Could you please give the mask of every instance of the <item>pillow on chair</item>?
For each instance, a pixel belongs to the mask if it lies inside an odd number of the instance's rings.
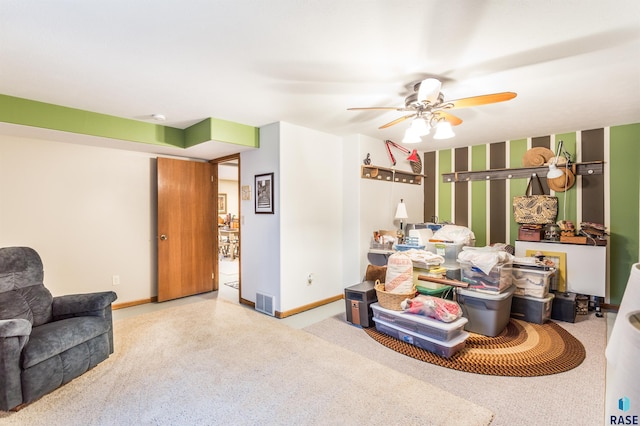
[[[369,264],[367,267],[365,275],[365,281],[374,281],[378,280],[384,284],[386,275],[387,267],[386,265],[380,266]]]

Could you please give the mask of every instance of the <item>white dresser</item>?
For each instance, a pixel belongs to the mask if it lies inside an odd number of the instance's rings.
[[[607,246],[600,246],[571,244],[556,242],[542,242],[516,241],[515,246],[515,256],[519,257],[523,257],[527,256],[527,251],[535,251],[561,253],[566,253],[566,286],[568,292],[601,297],[606,297],[607,287]]]

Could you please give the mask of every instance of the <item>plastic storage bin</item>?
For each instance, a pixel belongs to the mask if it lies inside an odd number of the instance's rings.
[[[442,357],[449,358],[464,348],[466,340],[469,336],[468,332],[463,331],[458,335],[452,339],[445,341],[438,340],[427,337],[385,321],[374,317],[373,320],[376,325],[376,329],[380,332],[433,353]]]
[[[551,279],[556,270],[554,269],[549,270],[526,268],[519,268],[514,263],[512,270],[512,282],[516,287],[515,296],[531,296],[539,298],[545,298],[549,294],[549,290]]]
[[[492,337],[494,337],[501,333],[509,322],[511,311],[512,298],[515,291],[515,286],[511,286],[505,292],[493,294],[464,289],[465,288],[457,288],[457,301],[463,311],[463,316],[469,320],[464,328],[468,331]]]
[[[416,333],[422,336],[442,341],[447,341],[452,339],[464,332],[464,327],[468,320],[462,317],[450,323],[446,323],[425,316],[386,309],[375,303],[371,305],[374,317],[388,323]]]
[[[439,297],[444,299],[453,300],[453,296],[454,292],[453,286],[450,286],[431,282],[425,281],[418,281],[416,288],[417,292],[421,294],[430,296]]]
[[[522,296],[514,295],[511,307],[511,317],[533,323],[542,324],[550,319],[554,296],[555,295],[551,294],[543,298],[539,298],[528,296]]]
[[[468,289],[473,290],[496,293],[501,292],[508,288],[512,285],[512,264],[507,264],[497,265],[493,267],[489,274],[485,274],[482,270],[470,263],[461,261],[460,263],[461,273],[461,281],[465,282],[469,285]]]
[[[462,251],[463,243],[430,242],[426,243],[426,250],[444,257],[444,263],[441,265],[446,268],[458,268],[459,266],[457,259],[459,253]]]

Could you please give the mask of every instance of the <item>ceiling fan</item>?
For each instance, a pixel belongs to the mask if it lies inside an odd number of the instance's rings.
[[[384,129],[413,118],[411,126],[407,129],[403,143],[414,143],[421,142],[421,137],[429,134],[431,128],[436,128],[435,139],[446,139],[454,136],[451,126],[456,126],[462,123],[462,120],[447,111],[453,109],[470,107],[506,101],[514,98],[518,95],[513,92],[503,92],[470,97],[449,101],[444,101],[444,96],[440,91],[442,83],[438,79],[428,78],[415,84],[412,93],[406,97],[404,107],[362,107],[348,108],[348,110],[392,110],[411,113],[380,126],[379,129]]]

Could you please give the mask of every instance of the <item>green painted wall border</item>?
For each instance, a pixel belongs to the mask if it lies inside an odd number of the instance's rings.
[[[610,236],[609,240],[610,248],[610,303],[619,305],[625,290],[632,265],[640,260],[639,248],[640,222],[639,214],[640,206],[640,170],[638,166],[640,159],[640,123],[610,127],[609,167],[610,183]]]
[[[188,148],[209,141],[216,141],[259,148],[259,128],[214,118],[208,118],[184,130],[167,126],[103,114],[5,95],[0,94],[0,122],[15,124],[126,141],[181,148]]]
[[[259,147],[259,129],[255,127],[220,119],[212,118],[208,118],[186,129],[185,130],[185,147],[190,147],[208,141],[212,140],[251,147]]]

